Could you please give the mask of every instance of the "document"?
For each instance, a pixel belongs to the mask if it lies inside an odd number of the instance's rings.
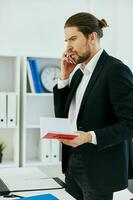
[[[6,168],[8,169],[1,169],[0,172],[0,195],[7,194],[10,192],[31,191],[54,189],[60,189],[64,187],[65,185],[58,177],[50,178],[40,170],[37,168],[32,167],[26,168],[26,167],[24,168],[16,168],[8,170],[10,169]]]
[[[7,186],[10,191],[12,192],[23,191],[33,191],[40,190],[57,189],[61,189],[62,187],[61,185],[56,182],[53,178],[44,178],[40,179],[33,179],[17,180],[13,180],[11,179],[6,182],[5,180],[4,182]]]
[[[10,180],[16,181],[17,180],[25,180],[29,179],[27,180],[37,179],[44,178],[48,178],[48,176],[43,172],[39,169],[35,167],[22,167],[18,168],[13,168],[9,170],[8,168],[2,169],[0,171],[0,175],[1,179],[7,182]]]
[[[44,118],[40,118],[40,126],[41,136],[42,138],[55,139],[73,139],[79,135],[76,131],[77,130],[74,130],[68,118],[58,118],[46,117],[42,117]]]

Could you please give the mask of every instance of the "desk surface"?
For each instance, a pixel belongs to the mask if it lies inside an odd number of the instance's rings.
[[[26,197],[31,196],[42,194],[45,194],[50,193],[54,195],[61,200],[76,200],[66,192],[65,189],[57,189],[55,190],[51,190],[35,191],[20,192],[12,193],[14,194]],[[133,194],[126,189],[118,192],[116,192],[114,193],[114,197],[113,200],[123,200],[121,199],[127,200],[131,200],[129,199],[133,198]],[[44,167],[44,170],[41,171],[45,172],[46,170],[46,174],[50,175],[54,176],[61,175],[58,172],[60,170],[56,171],[55,168],[51,167],[51,171],[49,165],[48,168]],[[0,197],[0,200],[12,200],[16,198],[6,198]],[[11,168],[10,170],[10,173],[9,173],[11,177],[12,172],[11,174]],[[4,171],[1,170],[2,175]],[[52,174],[53,171],[56,174]],[[32,175],[33,174],[30,174],[30,178]],[[20,177],[23,175],[22,173]],[[42,176],[42,174],[39,175]],[[62,178],[61,176],[59,177]],[[63,179],[64,181],[64,176]],[[13,169],[12,170],[13,172]],[[7,175],[7,172],[6,173]],[[49,171],[49,174],[48,173]],[[35,174],[34,175],[35,177]],[[27,178],[27,175],[26,176]]]
[[[127,190],[129,189],[127,189],[117,192],[114,193],[114,197],[113,200],[131,200],[129,199],[133,198],[133,194],[132,193]]]

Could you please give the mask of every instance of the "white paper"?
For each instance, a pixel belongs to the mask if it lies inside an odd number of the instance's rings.
[[[9,180],[13,180],[13,181],[17,180],[32,179],[47,178],[48,176],[39,169],[35,167],[28,167],[30,168],[26,167],[28,168],[24,167],[20,167],[22,168],[9,168],[1,169],[0,172],[0,176],[2,180],[8,182]]]
[[[76,132],[76,130],[74,130],[70,123],[69,119],[67,118],[58,118],[46,117],[42,117],[44,118],[40,118],[40,127],[41,135],[42,137],[49,132],[57,133],[62,134],[66,134],[64,133],[69,134],[69,133],[72,134],[78,135],[74,132]]]
[[[56,181],[51,178],[43,178],[45,179],[40,179],[24,180],[15,180],[17,181],[10,180],[5,184],[8,186],[9,190],[13,192],[14,191],[19,191],[26,190],[24,191],[33,190],[45,189],[56,188],[62,188]]]
[[[128,200],[132,198],[133,198],[133,194],[132,193],[127,190],[129,189],[124,189],[124,190],[116,192],[114,192],[114,198],[112,199],[117,200],[122,200],[123,199]]]

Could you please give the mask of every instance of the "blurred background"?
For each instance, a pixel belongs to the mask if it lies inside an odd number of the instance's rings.
[[[133,37],[133,25],[132,21],[133,17],[133,0],[90,0],[60,0],[56,1],[52,0],[0,0],[0,54],[23,55],[41,56],[56,57],[60,58],[65,47],[64,36],[64,23],[68,17],[77,12],[86,11],[91,13],[95,15],[100,19],[105,18],[110,26],[104,30],[104,36],[102,40],[102,47],[109,53],[118,58],[123,60],[129,67],[133,69],[133,57],[132,53]]]
[[[60,58],[65,48],[64,35],[64,24],[68,17],[78,12],[89,12],[93,14],[100,19],[104,18],[109,23],[109,27],[104,30],[104,35],[101,41],[101,46],[110,54],[122,60],[126,64],[133,70],[133,55],[132,51],[133,41],[133,0],[56,0],[58,1],[52,0],[0,0],[0,56],[4,55],[8,56],[30,56],[41,57]],[[28,97],[28,98],[34,101],[34,96],[37,100],[36,105],[37,105],[39,99],[43,105],[45,97],[38,95],[38,99],[34,94]],[[2,65],[7,62],[7,67],[11,65],[12,67],[12,59],[4,58],[6,60],[2,61],[1,67]],[[38,130],[38,137],[35,133],[34,126],[30,129],[33,134],[33,139],[36,143],[36,137],[40,138],[39,137],[39,127]],[[133,192],[133,180],[129,180],[129,190]],[[2,74],[0,79],[1,79],[5,85],[2,87],[6,88],[5,83],[6,72],[4,77]],[[8,140],[11,141],[11,148],[14,148],[12,140],[11,135]],[[10,158],[10,145],[7,153]],[[4,72],[4,67],[2,67],[1,74]],[[2,129],[2,136],[4,139],[4,134]],[[19,92],[15,91],[18,96],[19,98]],[[33,141],[30,143],[35,146]],[[36,144],[35,152],[38,147]],[[41,109],[42,104],[39,104]],[[23,153],[28,154],[27,151]],[[34,153],[31,147],[31,151]],[[55,172],[55,166],[53,171]],[[31,136],[29,133],[28,137]],[[27,94],[25,91],[25,96]],[[19,84],[19,78],[18,81]],[[25,85],[26,88],[26,82]],[[36,157],[36,151],[35,154]]]

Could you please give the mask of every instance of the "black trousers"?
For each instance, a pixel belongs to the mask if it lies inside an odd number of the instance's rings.
[[[96,191],[95,188],[93,188],[89,185],[85,170],[80,153],[76,152],[72,152],[69,160],[69,164],[68,169],[66,173],[65,181],[67,186],[66,189],[66,191],[72,195],[76,200],[113,200],[113,192],[108,193],[104,193],[100,191]]]

